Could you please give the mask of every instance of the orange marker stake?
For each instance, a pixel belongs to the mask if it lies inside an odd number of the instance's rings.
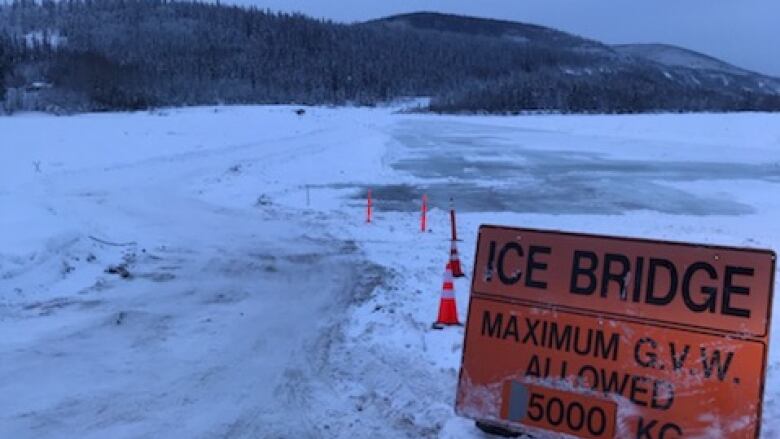
[[[372,215],[372,204],[371,191],[369,188],[367,198],[367,204],[366,221],[367,223],[371,223]]]
[[[421,232],[425,232],[426,230],[427,214],[427,195],[423,195],[422,198],[421,222]]]

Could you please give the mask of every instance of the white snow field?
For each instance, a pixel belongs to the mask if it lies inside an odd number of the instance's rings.
[[[453,410],[463,328],[429,329],[437,311],[443,270],[449,249],[448,199],[453,196],[459,209],[460,254],[470,271],[478,224],[486,223],[780,249],[780,114],[478,117],[399,114],[392,109],[310,108],[300,117],[289,106],[195,108],[119,114],[92,114],[64,117],[28,113],[0,118],[0,438],[399,438],[482,438],[472,421],[455,417]],[[780,322],[773,326],[764,409],[763,438],[780,438]],[[430,232],[419,232],[419,200],[424,192],[431,198]],[[469,279],[456,280],[460,319],[466,319]],[[376,216],[372,224],[365,224],[365,192],[373,188]]]

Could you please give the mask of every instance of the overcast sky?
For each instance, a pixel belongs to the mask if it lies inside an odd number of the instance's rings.
[[[780,0],[354,0],[231,0],[236,3],[286,11],[299,11],[311,16],[345,22],[360,21],[398,13],[426,10],[521,21],[544,25],[609,43],[661,42],[682,46],[712,55],[744,68],[780,76]]]

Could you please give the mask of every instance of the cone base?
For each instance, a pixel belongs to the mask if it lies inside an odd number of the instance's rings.
[[[458,326],[462,327],[464,326],[461,322],[456,323],[452,323],[434,322],[431,327],[432,329],[437,330],[442,330],[447,326]]]
[[[449,262],[448,265],[451,269],[453,277],[459,278],[461,277],[465,277],[465,273],[462,270],[460,261],[457,259]]]

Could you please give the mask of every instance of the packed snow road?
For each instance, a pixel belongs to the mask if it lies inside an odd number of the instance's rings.
[[[292,210],[275,204],[266,193],[269,185],[262,176],[298,157],[314,157],[320,147],[315,134],[277,131],[278,137],[262,141],[263,121],[259,118],[251,143],[224,133],[196,132],[198,121],[219,120],[219,113],[183,112],[184,119],[141,115],[84,116],[62,119],[34,116],[3,119],[2,251],[0,255],[1,314],[0,365],[0,437],[166,437],[231,436],[254,437],[311,428],[297,419],[307,404],[294,400],[327,340],[322,338],[352,302],[372,289],[365,277],[379,270],[361,258],[356,243],[327,236],[317,212]]]
[[[448,217],[440,208],[431,212],[429,233],[418,233],[419,197],[426,192],[434,207],[444,208],[453,196],[460,210],[461,255],[468,270],[480,222],[780,249],[780,116],[759,114],[717,115],[458,117],[397,114],[388,109],[310,109],[300,117],[289,107],[221,107],[64,117],[29,114],[0,119],[0,437],[482,437],[470,422],[451,413],[462,340],[462,330],[431,331],[448,245]],[[770,353],[763,430],[765,438],[780,435],[780,357],[774,343]],[[364,196],[373,187],[377,215],[371,226],[364,223]],[[468,298],[468,280],[456,281],[459,311],[463,320]]]

